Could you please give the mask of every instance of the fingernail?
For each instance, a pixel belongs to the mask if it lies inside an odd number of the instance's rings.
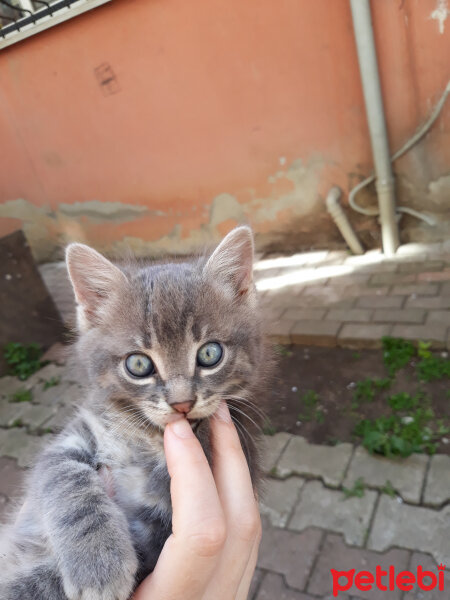
[[[216,412],[218,419],[226,423],[231,423],[232,421],[228,406],[227,405],[225,401],[221,402]]]
[[[170,427],[177,437],[185,439],[195,436],[190,425],[187,420],[183,418],[174,422],[169,425]]]

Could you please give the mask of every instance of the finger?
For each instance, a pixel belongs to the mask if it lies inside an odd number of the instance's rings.
[[[255,541],[252,550],[251,554],[244,573],[240,582],[239,587],[234,600],[247,600],[248,598],[250,588],[253,578],[257,563],[258,554],[261,537],[260,539],[260,535]]]
[[[172,534],[167,541],[159,558],[153,574],[148,577],[139,588],[135,596],[135,600],[146,600],[156,598],[167,600],[191,600],[201,597],[216,566],[225,540],[225,519],[212,473],[200,444],[194,435],[188,422],[184,419],[166,427],[164,438],[166,459],[171,481],[171,493],[173,513]]]
[[[211,424],[211,431],[213,451],[213,471],[219,496],[223,507],[227,524],[227,538],[220,562],[216,570],[214,579],[220,582],[220,593],[217,592],[217,586],[208,588],[204,598],[230,598],[234,599],[249,562],[255,542],[260,537],[261,527],[259,512],[246,459],[242,450],[238,435],[231,419],[228,407],[223,402]]]

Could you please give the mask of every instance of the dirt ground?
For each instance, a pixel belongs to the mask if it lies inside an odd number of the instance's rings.
[[[386,401],[388,396],[402,392],[414,395],[420,390],[428,397],[436,418],[442,420],[446,426],[450,426],[450,383],[448,379],[424,383],[419,382],[413,360],[406,367],[399,371],[389,389],[377,390],[373,400],[355,404],[354,398],[356,383],[367,378],[382,379],[387,377],[387,370],[383,363],[382,350],[362,350],[357,352],[345,349],[292,346],[277,347],[278,364],[272,390],[260,405],[269,417],[265,427],[265,433],[284,431],[301,435],[314,443],[333,443],[358,441],[352,434],[354,427],[364,418],[374,418],[392,413]],[[450,455],[450,435],[444,435],[436,451]]]

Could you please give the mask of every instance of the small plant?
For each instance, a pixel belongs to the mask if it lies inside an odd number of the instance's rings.
[[[301,400],[304,410],[305,411],[298,414],[298,419],[306,422],[314,420],[318,423],[323,423],[325,420],[325,412],[322,407],[318,406],[317,405],[319,401],[319,395],[313,390],[308,390],[301,396]]]
[[[280,356],[284,357],[288,357],[292,356],[293,352],[288,348],[285,346],[281,344],[277,344],[275,345],[274,346],[274,352]]]
[[[23,388],[18,390],[10,396],[10,402],[15,403],[27,402],[31,402],[32,398],[32,391]]]
[[[374,400],[376,391],[379,390],[385,389],[390,386],[391,380],[388,378],[383,379],[379,379],[365,378],[367,379],[357,382],[356,383],[355,390],[353,398],[354,400],[354,408],[356,408],[359,403],[364,402],[371,402]]]
[[[59,385],[60,381],[60,377],[56,376],[52,376],[51,378],[45,381],[44,382],[43,389],[46,390],[52,387]]]
[[[11,423],[10,428],[18,428],[23,426],[24,424],[22,420],[23,419],[17,418]]]
[[[402,339],[392,338],[386,336],[382,338],[383,356],[384,363],[388,371],[390,377],[392,377],[402,368],[407,365],[415,353],[415,349],[412,343]]]
[[[418,405],[422,394],[418,394],[415,396],[411,396],[410,394],[402,392],[391,396],[387,400],[389,405],[393,411],[406,411],[406,412],[414,410]]]
[[[13,374],[22,380],[26,380],[30,376],[41,368],[45,364],[40,361],[42,353],[40,346],[36,343],[32,343],[28,345],[24,345],[20,343],[10,342],[4,347],[4,357]]]
[[[428,382],[431,381],[450,377],[450,360],[434,356],[430,352],[430,356],[424,357],[422,359],[417,366],[418,377],[420,381]]]
[[[319,397],[317,393],[313,390],[309,390],[305,392],[301,398],[302,403],[307,407],[313,407],[318,403]]]
[[[381,489],[381,493],[385,494],[391,497],[391,498],[395,498],[397,494],[392,484],[388,479],[385,484]]]
[[[277,431],[275,427],[269,419],[268,420],[267,418],[262,427],[262,430],[265,435],[271,436],[276,435]]]
[[[360,498],[364,496],[365,492],[365,483],[363,478],[358,478],[354,483],[351,488],[343,487],[343,492],[346,499],[353,497],[358,497]]]
[[[353,352],[352,354],[352,358],[355,360],[359,360],[361,356],[360,352]]]
[[[402,417],[398,414],[380,417],[376,419],[364,419],[355,427],[354,434],[362,439],[362,445],[371,453],[376,453],[390,457],[399,456],[406,457],[415,452],[422,453],[435,454],[437,447],[436,441],[443,435],[438,431],[433,431],[430,425],[435,413],[429,408],[418,408],[412,415]]]

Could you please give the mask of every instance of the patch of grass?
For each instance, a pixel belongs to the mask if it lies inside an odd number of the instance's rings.
[[[304,410],[303,412],[299,413],[298,418],[300,420],[306,422],[314,420],[318,423],[323,423],[325,420],[325,412],[322,407],[318,407],[317,405],[319,401],[319,395],[313,390],[308,390],[301,396],[301,400]]]
[[[360,352],[353,352],[352,354],[352,358],[355,360],[359,360],[361,356]]]
[[[450,360],[430,355],[432,356],[424,357],[417,365],[417,371],[419,380],[425,382],[447,378],[450,378]]]
[[[60,381],[60,377],[56,376],[54,376],[49,379],[45,381],[44,382],[43,389],[46,390],[52,387],[59,385]]]
[[[277,344],[275,345],[274,346],[274,352],[278,355],[284,357],[288,357],[292,356],[293,352],[288,348],[285,346],[281,344]]]
[[[313,390],[308,390],[302,395],[301,399],[302,403],[307,407],[311,407],[315,406],[318,402],[319,398],[318,393]]]
[[[32,391],[23,388],[16,391],[16,392],[11,395],[9,401],[13,403],[30,402],[31,402],[32,398]]]
[[[415,350],[414,346],[411,342],[401,339],[386,336],[382,338],[383,354],[383,360],[390,377],[394,377],[398,370],[406,366],[415,354]]]
[[[42,350],[38,344],[34,343],[26,345],[14,342],[9,342],[4,348],[4,358],[9,367],[12,374],[17,376],[20,380],[25,380],[30,376],[41,368],[44,364],[40,359],[42,355]]]
[[[420,393],[414,396],[404,392],[403,392],[390,396],[387,401],[392,410],[397,412],[401,411],[408,412],[414,410],[419,404],[419,402],[422,397]]]
[[[268,419],[263,423],[262,430],[265,435],[271,436],[276,435],[277,431],[275,427],[269,419]]]
[[[361,438],[362,444],[370,453],[375,453],[390,457],[400,456],[406,457],[415,452],[422,453],[435,454],[437,447],[436,441],[443,435],[439,430],[432,430],[431,423],[435,415],[430,408],[417,408],[413,414],[405,417],[398,414],[387,416],[382,416],[376,419],[363,419],[354,430],[354,434]]]
[[[343,492],[346,499],[353,497],[358,497],[360,498],[364,496],[365,492],[365,483],[363,478],[358,478],[354,483],[351,488],[343,487]]]
[[[389,378],[382,379],[378,379],[366,378],[367,379],[357,382],[356,381],[355,391],[353,396],[354,404],[354,409],[362,402],[371,402],[374,400],[376,392],[379,390],[385,389],[390,386],[391,382]]]
[[[22,420],[23,419],[17,418],[11,423],[10,428],[15,428],[22,427],[24,424]]]
[[[388,479],[385,484],[381,489],[381,493],[385,494],[391,497],[391,498],[395,498],[397,495],[395,490],[392,484]]]

